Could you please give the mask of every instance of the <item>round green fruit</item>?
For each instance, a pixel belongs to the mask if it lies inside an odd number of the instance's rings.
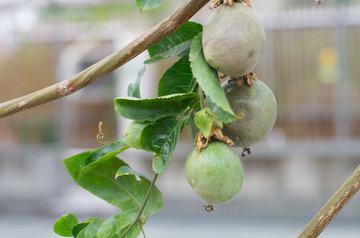
[[[240,158],[237,155],[229,146],[221,142],[211,142],[207,147],[199,152],[196,149],[188,156],[185,167],[185,175],[188,182],[191,186],[196,194],[205,202],[210,205],[222,205],[234,199],[241,189],[243,180],[243,170]]]
[[[263,53],[265,45],[265,34],[262,26],[250,8],[240,3],[235,3],[231,6],[221,5],[214,10],[209,17],[207,22],[204,26],[202,40],[204,55],[208,64],[218,71],[228,76],[238,77],[248,74],[255,68]]]
[[[125,130],[124,135],[125,133],[125,138],[126,142],[130,147],[138,149],[142,149],[141,145],[140,144],[140,140],[141,134],[145,126],[149,124],[146,123],[132,121],[127,127]]]
[[[235,114],[240,116],[241,118],[230,123],[224,124],[222,131],[224,135],[228,136],[236,144],[234,146],[247,147],[257,142],[267,136],[273,127],[276,119],[277,111],[277,105],[276,100],[270,88],[265,84],[259,80],[253,78],[251,87],[245,82],[240,85],[234,80],[226,82],[223,85],[224,91],[230,105]]]

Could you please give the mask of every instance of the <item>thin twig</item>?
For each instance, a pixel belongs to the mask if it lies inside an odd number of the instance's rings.
[[[339,189],[333,196],[315,216],[305,228],[297,238],[312,238],[317,237],[334,218],[338,213],[356,193],[360,188],[360,167],[359,165],[349,178]]]
[[[182,6],[168,17],[148,31],[148,32],[136,39],[122,49],[103,59],[96,63],[74,76],[61,82],[32,93],[6,102],[0,103],[0,118],[8,116],[13,114],[42,104],[71,94],[88,85],[105,75],[113,71],[126,63],[168,35],[174,32],[204,6],[210,0],[190,0]]]
[[[149,199],[156,182],[158,175],[158,173],[157,172],[154,176],[152,181],[151,182],[149,189],[147,193],[144,201],[136,218],[133,222],[124,233],[120,238],[124,238],[137,223],[138,223],[141,216]]]

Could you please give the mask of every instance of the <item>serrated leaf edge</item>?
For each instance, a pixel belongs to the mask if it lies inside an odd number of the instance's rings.
[[[200,51],[202,51],[202,47],[198,50],[192,50],[193,48],[193,43],[189,54],[190,63],[191,61],[190,66],[193,72],[194,77],[196,78],[196,77],[194,73],[194,66],[192,62],[192,57],[191,56],[195,54],[197,55],[200,54],[204,54]],[[212,100],[214,104],[215,104],[220,108],[226,112],[233,116],[235,116],[234,112],[231,109],[230,105],[228,105],[230,109],[230,111],[227,109],[222,107],[216,103]],[[192,39],[195,40],[195,38],[198,38],[202,36],[202,32],[201,32]],[[209,64],[208,66],[212,69],[212,68]],[[201,86],[198,80],[197,82],[198,82],[200,86],[201,88]],[[207,96],[211,98],[210,94],[209,96],[208,94]],[[194,52],[194,54],[191,54],[191,52]],[[220,81],[219,84],[221,87]],[[225,95],[224,93],[224,96],[226,99]],[[214,72],[216,72],[215,69]],[[205,92],[204,92],[205,94],[207,93]]]
[[[166,169],[169,164],[169,162],[174,152],[175,148],[175,145],[173,148],[171,153],[170,154],[169,158],[168,158],[166,167],[161,171],[159,171],[155,170],[154,163],[155,156],[160,156],[166,143],[166,141],[162,146],[159,152],[155,153],[154,154],[153,164],[153,168],[156,173],[163,173]],[[166,140],[167,141],[170,136],[176,132],[176,130],[175,128],[181,127],[184,122],[183,120],[177,120],[178,122],[174,128],[174,129],[170,131],[172,132],[167,135],[165,142]],[[180,129],[179,134],[180,137],[181,129],[181,128],[178,129]],[[178,142],[179,137],[175,140]],[[163,159],[162,156],[161,158]]]

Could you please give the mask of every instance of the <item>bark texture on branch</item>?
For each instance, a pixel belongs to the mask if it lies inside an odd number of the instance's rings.
[[[128,44],[127,46],[94,64],[76,75],[70,78],[58,83],[29,94],[6,102],[0,103],[0,118],[8,116],[13,114],[42,104],[71,94],[92,83],[103,76],[113,71],[126,63],[168,35],[175,31],[186,22],[207,3],[210,1],[208,0],[190,0],[182,6],[168,17],[152,28],[146,33]]]
[[[325,228],[334,218],[338,213],[356,193],[360,188],[360,167],[359,165],[349,178],[339,189],[333,196],[323,207],[315,216],[305,228],[298,237],[301,238],[309,238],[318,237]]]

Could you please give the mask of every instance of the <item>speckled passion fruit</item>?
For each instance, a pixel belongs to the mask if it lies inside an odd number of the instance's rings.
[[[262,26],[250,8],[240,3],[235,3],[231,6],[221,5],[214,10],[212,12],[204,26],[202,40],[204,55],[209,65],[218,71],[228,76],[239,77],[250,73],[255,68],[263,53],[265,45],[265,34]]]
[[[241,189],[243,180],[243,168],[240,159],[237,155],[228,145],[221,142],[211,142],[207,147],[199,152],[195,149],[189,156],[186,161],[185,170],[186,179],[193,189],[194,192],[205,202],[210,205],[222,205],[234,199]]]
[[[259,80],[253,78],[251,87],[247,84],[245,82],[239,85],[236,80],[224,82],[222,86],[229,103],[235,114],[240,115],[240,119],[224,125],[222,133],[232,139],[236,146],[247,147],[266,137],[273,127],[276,119],[277,111],[277,105],[276,100],[270,88],[264,83]]]

